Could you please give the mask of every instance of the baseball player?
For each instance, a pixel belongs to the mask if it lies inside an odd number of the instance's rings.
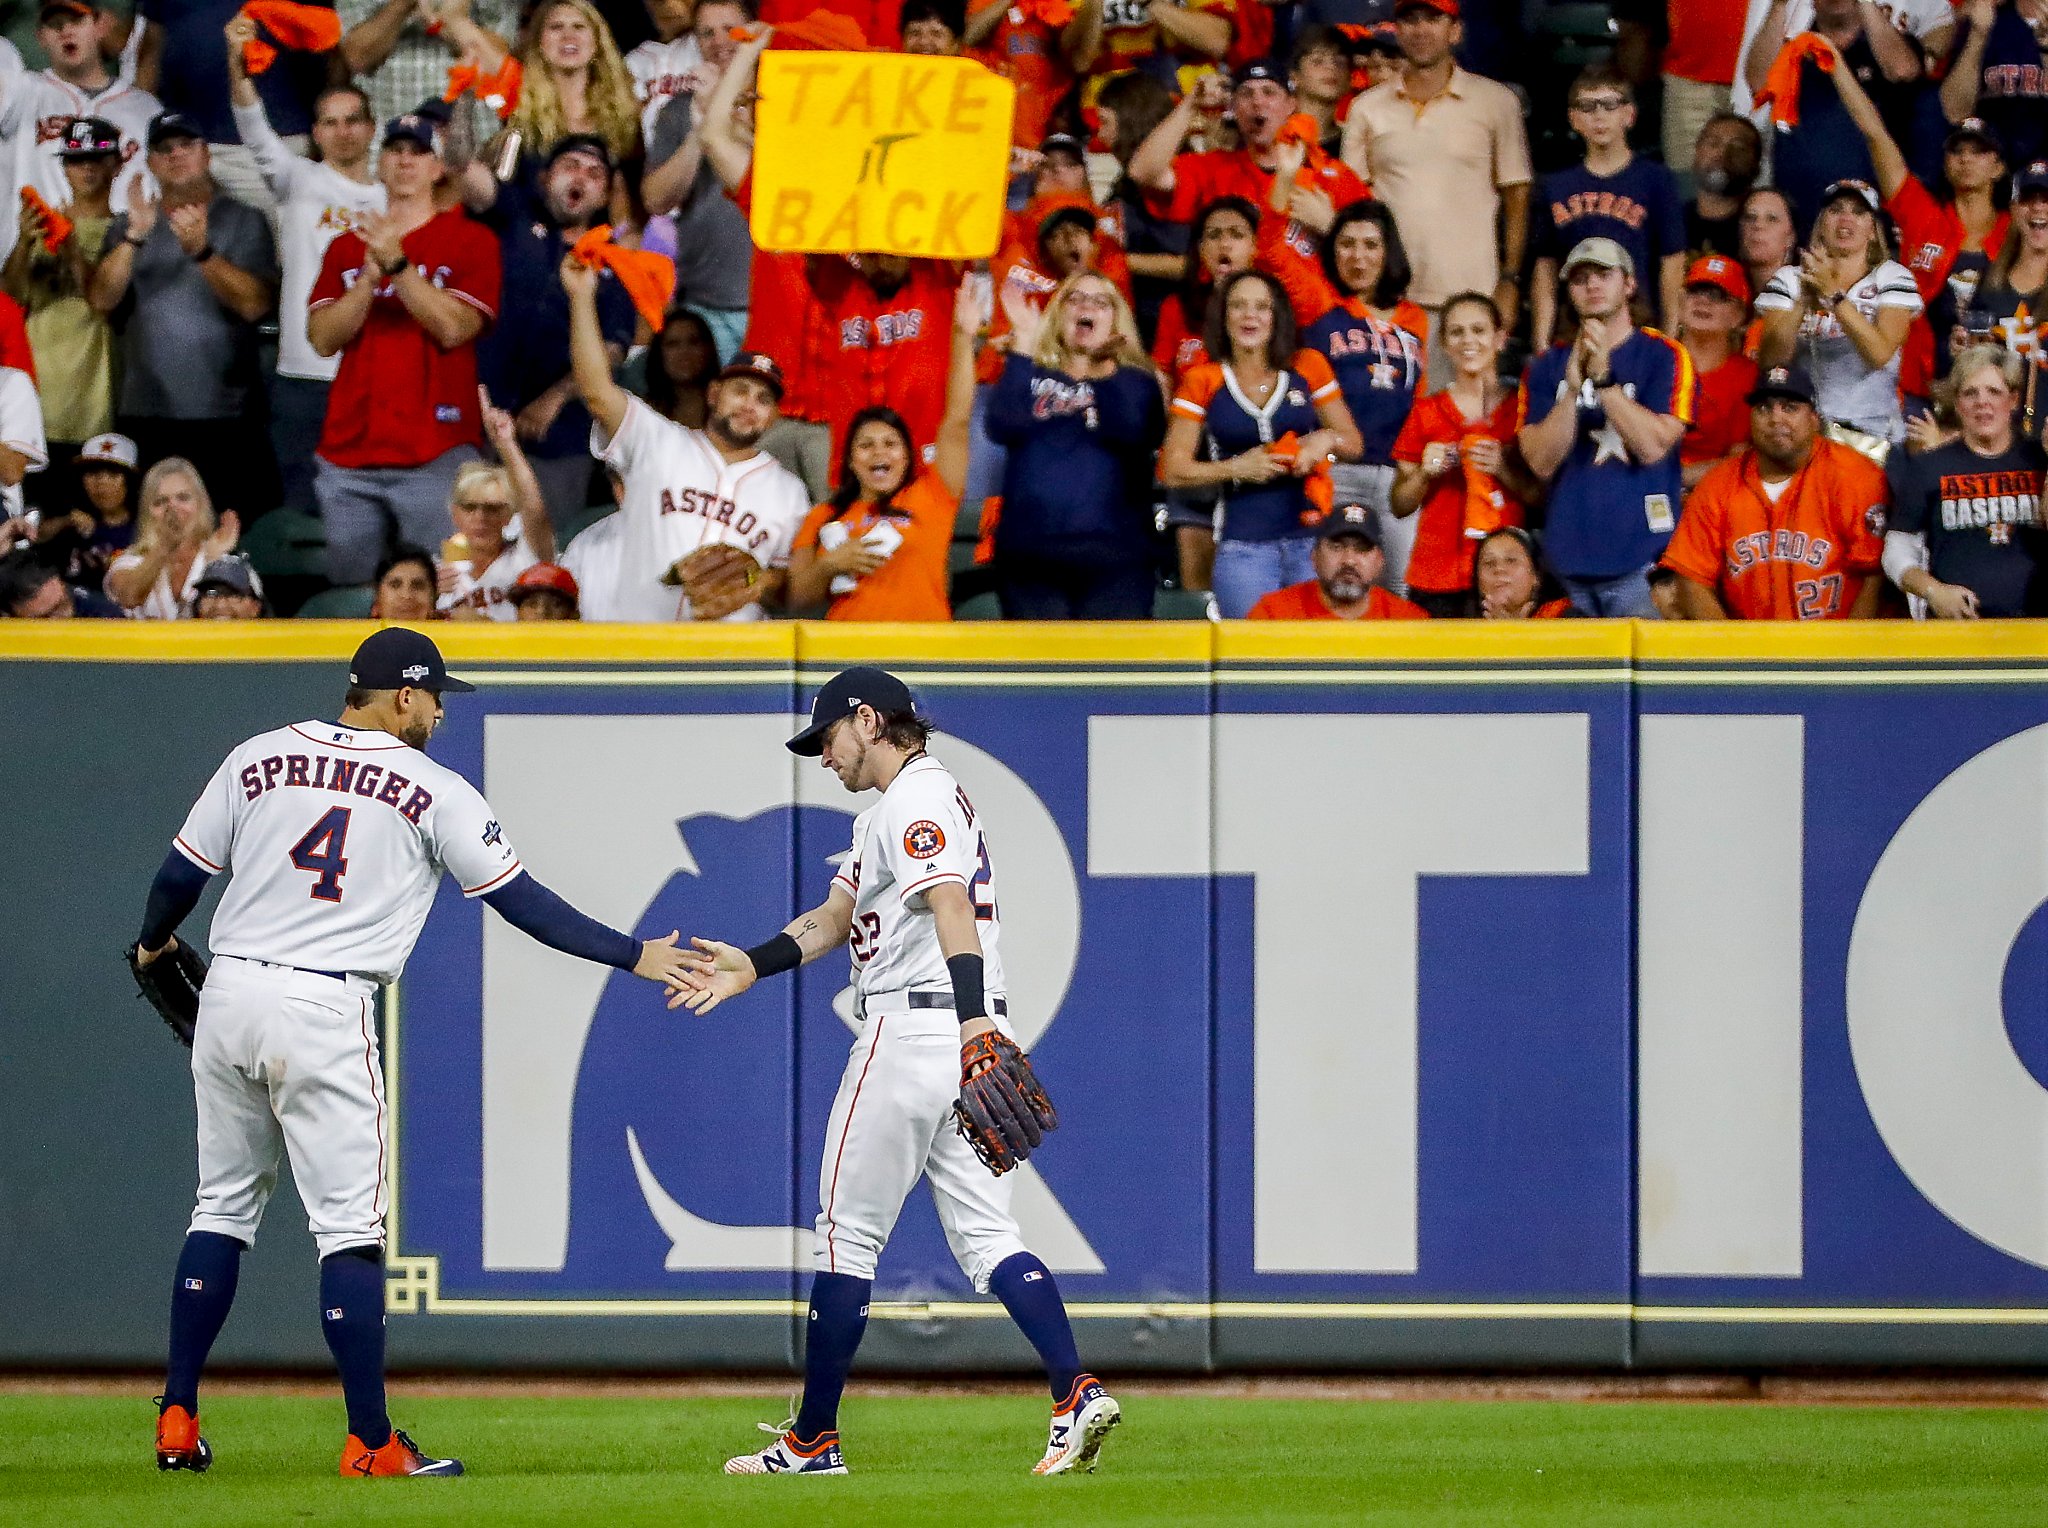
[[[35,36],[50,57],[49,67],[32,73],[15,73],[0,82],[0,138],[5,140],[11,187],[34,186],[53,208],[69,204],[72,195],[61,161],[70,121],[79,117],[96,117],[114,126],[119,132],[122,167],[110,194],[114,208],[128,208],[133,181],[146,175],[143,148],[150,122],[163,108],[155,96],[135,86],[130,77],[109,72],[100,49],[107,18],[91,0],[42,0]],[[0,203],[0,248],[12,249],[18,233],[19,203],[13,190]],[[153,181],[144,188],[154,194]]]
[[[387,1418],[384,1384],[385,1095],[370,1005],[378,984],[395,980],[418,936],[444,869],[516,927],[561,951],[668,984],[678,997],[685,968],[674,936],[644,943],[581,915],[529,876],[480,792],[423,752],[443,713],[442,694],[473,687],[447,675],[440,652],[426,635],[395,626],[375,633],[354,654],[340,722],[306,721],[264,733],[236,747],[200,794],[155,879],[132,963],[145,992],[172,1019],[161,984],[176,970],[203,977],[190,1036],[197,1115],[199,1192],[173,1287],[168,1371],[155,1435],[158,1468],[204,1471],[213,1459],[197,1418],[200,1371],[233,1301],[241,1254],[253,1240],[285,1152],[320,1251],[322,1330],[341,1374],[349,1431],[339,1464],[342,1476],[459,1476],[459,1460],[426,1456]],[[212,925],[210,970],[172,936],[214,873],[231,873]]]
[[[1093,1470],[1102,1443],[1121,1418],[1118,1404],[1081,1365],[1053,1275],[1020,1239],[1006,1173],[1057,1121],[1028,1063],[1007,1035],[998,900],[981,824],[964,790],[925,749],[932,729],[899,679],[874,668],[854,668],[837,675],[817,694],[809,725],[786,745],[799,756],[817,757],[852,792],[879,790],[882,798],[854,820],[851,852],[825,901],[752,950],[696,938],[684,1004],[702,1015],[769,976],[849,945],[860,1029],[827,1124],[801,1408],[767,1449],[727,1460],[726,1474],[845,1474],[837,1427],[838,1403],[865,1325],[874,1269],[905,1198],[921,1174],[928,1180],[951,1250],[978,1292],[995,1292],[1045,1363],[1054,1404],[1049,1444],[1036,1474]]]
[[[1684,618],[1812,620],[1871,616],[1876,612],[1888,495],[1883,473],[1866,457],[1821,435],[1813,379],[1796,365],[1766,369],[1751,392],[1751,446],[1713,468],[1693,490],[1661,563],[1678,573],[1677,603]]]
[[[669,421],[615,383],[600,328],[596,305],[597,273],[570,254],[561,265],[561,279],[569,297],[572,371],[579,394],[592,415],[592,450],[624,480],[621,510],[624,567],[614,619],[640,621],[760,619],[763,603],[780,597],[795,533],[809,511],[811,501],[801,481],[758,446],[776,420],[785,382],[775,361],[764,354],[740,351],[707,390],[707,427],[699,432]]]

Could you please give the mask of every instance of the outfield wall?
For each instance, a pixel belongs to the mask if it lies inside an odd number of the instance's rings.
[[[1018,1186],[1027,1237],[1060,1275],[1092,1363],[1114,1369],[2048,1363],[2048,629],[1690,629],[1570,622],[1516,628],[1037,627],[460,630],[438,633],[480,694],[453,700],[433,753],[480,782],[530,870],[582,907],[621,926],[755,940],[822,894],[858,802],[779,746],[816,681],[852,660],[888,663],[914,683],[944,732],[938,747],[988,823],[1015,1016],[1065,1120]],[[383,1020],[394,1110],[390,1338],[409,1365],[779,1368],[794,1362],[824,1119],[849,1043],[844,965],[824,961],[701,1020],[668,1015],[651,988],[540,949],[446,887]],[[118,960],[172,829],[225,750],[265,726],[334,712],[357,626],[0,629],[0,789],[11,808],[0,985],[0,1364],[152,1364],[193,1179],[189,1080]],[[966,1289],[920,1191],[884,1260],[864,1363],[917,1370],[1021,1365],[1029,1355],[994,1305]],[[286,1190],[246,1270],[223,1361],[322,1364],[310,1238]]]

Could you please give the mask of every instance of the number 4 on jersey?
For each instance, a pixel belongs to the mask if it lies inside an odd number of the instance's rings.
[[[349,866],[344,854],[351,809],[337,806],[328,810],[289,851],[290,859],[297,869],[317,875],[309,893],[313,898],[331,902],[342,900],[342,879]]]

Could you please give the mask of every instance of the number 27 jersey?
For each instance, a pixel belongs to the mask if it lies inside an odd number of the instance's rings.
[[[849,940],[854,988],[864,996],[907,989],[951,991],[951,981],[925,894],[942,882],[957,882],[968,891],[984,963],[984,989],[991,999],[1006,992],[999,950],[1000,921],[991,864],[978,816],[961,787],[945,768],[927,754],[905,764],[877,804],[855,818],[851,852],[833,882],[856,900]]]
[[[481,794],[468,781],[388,733],[307,721],[259,735],[236,748],[204,787],[173,844],[200,869],[232,875],[209,931],[212,952],[324,971],[360,973],[384,983],[396,979],[417,940],[444,868],[456,877],[466,896],[481,896],[510,882],[523,868]]]

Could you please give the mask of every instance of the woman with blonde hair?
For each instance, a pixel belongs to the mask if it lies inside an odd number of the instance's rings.
[[[1161,392],[1128,305],[1112,282],[1090,270],[1065,278],[1042,311],[1007,286],[1002,297],[1012,325],[1013,347],[989,399],[988,434],[1008,450],[994,546],[997,593],[1006,619],[1148,619],[1153,606],[1155,549],[1152,516],[1153,457],[1165,429]]]
[[[188,616],[207,565],[231,552],[239,540],[239,518],[232,510],[216,517],[211,498],[196,467],[185,458],[167,457],[154,464],[144,475],[138,496],[139,514],[136,534],[128,549],[110,564],[104,582],[105,593],[135,618],[177,620]]]
[[[508,126],[521,136],[523,154],[543,163],[555,142],[574,133],[602,137],[617,164],[634,157],[640,150],[639,107],[631,79],[607,23],[589,0],[552,0],[536,9],[522,35],[519,50],[522,73],[520,96]]]
[[[459,468],[451,493],[450,512],[456,532],[443,543],[437,570],[438,609],[450,619],[516,621],[517,607],[509,598],[516,580],[527,568],[554,560],[555,542],[538,481],[517,439],[515,422],[509,412],[495,407],[479,387],[483,426],[499,457],[499,463],[472,461]]]

